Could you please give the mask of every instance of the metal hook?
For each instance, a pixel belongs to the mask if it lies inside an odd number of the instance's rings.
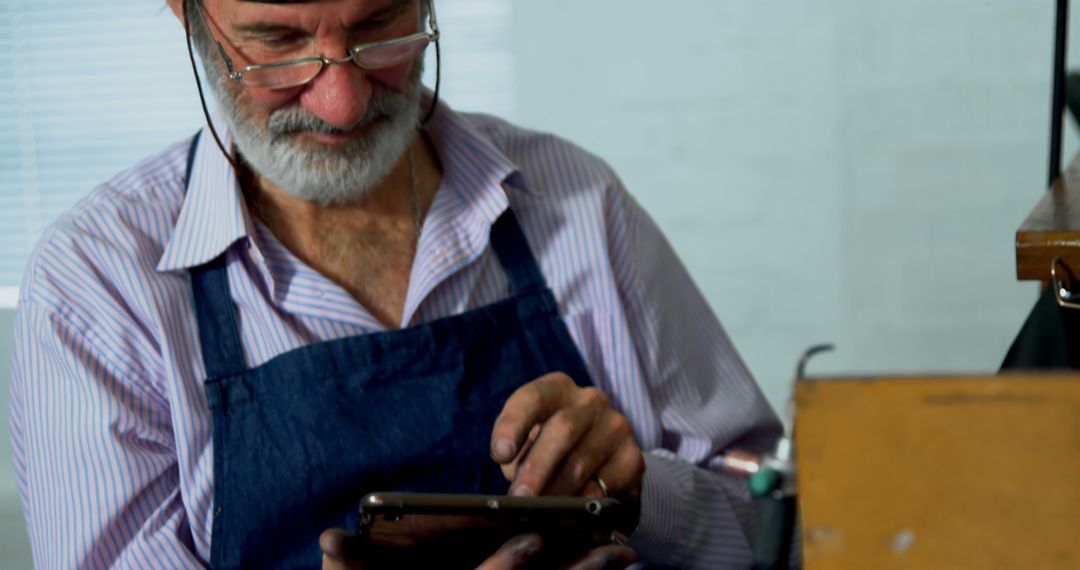
[[[828,343],[814,345],[803,352],[798,361],[796,372],[789,392],[786,410],[786,418],[789,431],[793,425],[795,416],[795,395],[796,385],[805,379],[805,369],[810,358],[817,354],[834,350],[835,345]],[[782,443],[787,439],[786,437],[781,439],[781,444],[778,448],[778,450],[786,444]],[[783,453],[787,453],[788,449],[784,448]]]
[[[1064,268],[1069,277],[1070,282],[1072,279],[1072,275],[1067,265],[1063,263],[1059,256],[1052,261],[1050,270],[1051,278],[1051,284],[1057,304],[1061,307],[1071,309],[1080,309],[1080,304],[1073,300],[1078,296],[1068,289],[1059,279],[1057,273],[1057,268],[1059,264]]]
[[[810,358],[817,354],[834,350],[835,346],[832,344],[820,344],[812,346],[805,351],[800,358],[797,365],[796,376],[795,375],[796,381],[805,379],[805,372],[806,366]]]

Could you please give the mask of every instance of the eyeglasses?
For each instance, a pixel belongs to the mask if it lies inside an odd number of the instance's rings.
[[[374,70],[393,67],[410,61],[427,48],[429,44],[438,42],[439,32],[433,1],[420,0],[429,2],[428,22],[432,32],[420,32],[394,39],[363,44],[349,49],[347,57],[333,59],[318,55],[265,64],[247,65],[235,71],[231,58],[225,52],[221,43],[214,38],[203,12],[202,2],[197,1],[196,12],[210,34],[225,65],[229,77],[249,87],[275,89],[283,89],[305,85],[315,79],[324,67],[328,65],[350,62],[365,70]]]

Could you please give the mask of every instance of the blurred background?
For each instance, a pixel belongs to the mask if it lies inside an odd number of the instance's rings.
[[[666,232],[774,406],[782,410],[797,357],[811,343],[834,342],[838,350],[813,361],[813,374],[933,371],[989,372],[996,369],[1037,295],[1037,286],[1015,282],[1013,234],[1046,186],[1054,3],[1025,0],[910,0],[902,2],[851,0],[687,0],[665,3],[625,0],[514,2],[510,0],[437,0],[443,39],[443,96],[455,109],[491,112],[532,128],[555,132],[606,158]],[[23,266],[42,229],[96,184],[203,125],[180,27],[161,0],[115,0],[105,3],[70,0],[4,0],[0,22],[0,568],[30,567],[11,463],[7,413],[12,311]],[[1067,125],[1066,156],[1078,148],[1075,126]]]

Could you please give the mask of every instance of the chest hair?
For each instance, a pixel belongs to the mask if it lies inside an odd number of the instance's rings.
[[[379,320],[390,327],[400,326],[404,310],[412,267],[416,253],[417,239],[412,225],[375,220],[353,224],[338,224],[328,227],[313,256],[314,268],[341,286]]]

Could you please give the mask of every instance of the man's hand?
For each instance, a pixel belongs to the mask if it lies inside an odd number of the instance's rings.
[[[329,529],[320,535],[320,545],[323,551],[322,570],[364,570],[364,555],[359,539],[344,529]],[[508,570],[525,567],[542,549],[542,538],[534,533],[515,537],[508,541],[490,557],[477,567],[477,570]],[[571,570],[623,569],[634,562],[635,556],[632,550],[624,546],[607,545],[593,549],[584,556],[566,567]],[[381,564],[374,564],[376,568],[397,566],[391,561],[385,561]],[[454,561],[448,561],[452,567]]]
[[[523,386],[511,395],[495,423],[492,437],[491,454],[511,484],[510,494],[525,496],[550,495],[575,496],[599,496],[603,494],[595,479],[602,478],[610,494],[638,500],[645,466],[643,454],[633,437],[631,426],[625,417],[612,409],[606,395],[592,387],[580,388],[564,373],[550,373]]]

